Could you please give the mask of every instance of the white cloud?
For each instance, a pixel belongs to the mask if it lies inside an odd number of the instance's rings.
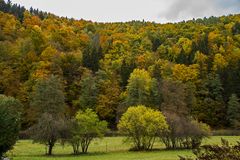
[[[38,8],[45,11],[51,12],[57,15],[71,17],[79,19],[81,18],[94,21],[103,22],[129,21],[134,20],[140,20],[144,19],[148,21],[163,22],[171,22],[201,17],[208,17],[213,15],[215,16],[233,13],[239,12],[240,8],[240,0],[67,0],[69,1],[63,0],[13,0],[14,3],[18,3],[27,7],[33,6],[33,8]]]

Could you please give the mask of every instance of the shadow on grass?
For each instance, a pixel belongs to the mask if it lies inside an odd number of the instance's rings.
[[[135,154],[142,153],[153,153],[170,152],[188,151],[192,151],[189,149],[169,149],[162,148],[158,149],[154,149],[145,151],[139,151],[127,150],[123,151],[105,152],[96,152],[82,153],[75,155],[77,154],[54,154],[50,156],[45,154],[41,154],[23,155],[19,155],[16,157],[24,157],[29,158],[33,157],[38,158],[45,158],[49,159],[53,158],[64,158],[85,157],[93,157],[106,155],[110,154],[121,153],[128,153],[132,154],[137,153]],[[16,156],[12,155],[13,158]]]
[[[177,148],[175,149],[159,148],[155,148],[151,150],[137,150],[131,149],[127,150],[127,152],[131,152],[132,153],[137,152],[135,153],[140,152],[145,152],[143,153],[150,152],[148,153],[155,152],[167,152],[165,151],[171,152],[169,151],[173,152],[186,151],[191,151],[192,149]]]
[[[53,158],[61,158],[74,157],[78,157],[89,156],[87,157],[92,156],[99,156],[107,154],[108,153],[102,152],[91,152],[93,153],[88,153],[72,154],[56,154],[50,155],[42,154],[24,155],[20,155],[17,157],[38,157]]]

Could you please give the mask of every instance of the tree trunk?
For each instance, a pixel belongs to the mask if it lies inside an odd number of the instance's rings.
[[[83,139],[81,143],[82,153],[87,153],[88,149],[89,146],[91,141],[92,141],[93,138],[91,137],[87,137]]]
[[[75,142],[77,143],[73,142],[72,145],[74,153],[75,154],[79,154],[79,142]]]
[[[53,146],[51,145],[49,145],[48,154],[48,155],[52,155],[52,150]]]
[[[48,152],[47,154],[50,155],[52,155],[52,150],[54,146],[54,144],[53,143],[49,143]]]

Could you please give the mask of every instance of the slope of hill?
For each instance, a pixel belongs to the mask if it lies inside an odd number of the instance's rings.
[[[118,117],[127,106],[141,103],[162,110],[176,107],[186,111],[188,115],[207,123],[213,127],[225,127],[229,126],[227,110],[229,98],[234,93],[240,98],[240,15],[233,15],[200,19],[173,24],[160,24],[147,22],[135,21],[124,23],[96,23],[89,21],[64,18],[36,10],[28,11],[19,6],[15,5],[15,9],[7,9],[1,6],[0,20],[0,94],[16,97],[24,104],[24,114],[23,129],[35,122],[34,111],[30,104],[31,94],[38,79],[46,78],[50,75],[58,76],[64,88],[65,100],[68,107],[68,114],[73,115],[76,110],[90,107],[96,110],[101,119],[105,119],[114,127]],[[148,73],[153,84],[144,88],[140,83],[129,80],[130,74],[137,68]],[[148,79],[148,76],[140,76],[140,79]],[[131,87],[137,90],[131,90]]]

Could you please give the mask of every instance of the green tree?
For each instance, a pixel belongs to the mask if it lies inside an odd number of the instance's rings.
[[[81,93],[79,89],[80,87],[81,73],[81,52],[75,52],[73,53],[69,53],[62,56],[61,55],[60,65],[63,73],[63,77],[65,82],[64,88],[65,90],[65,95],[66,101],[65,99],[66,104],[70,107],[73,107],[73,103],[75,99],[76,100],[80,94]],[[71,109],[74,110],[74,108]]]
[[[40,117],[35,125],[31,127],[31,135],[35,142],[37,142],[45,144],[48,148],[48,155],[52,155],[52,150],[56,142],[60,137],[61,131],[64,125],[62,116],[64,112],[65,108],[64,95],[63,91],[62,86],[59,80],[56,76],[51,75],[49,78],[39,80],[36,85],[32,94],[31,105],[32,107],[36,108],[38,112],[36,116]]]
[[[131,62],[130,63],[130,64],[126,62],[128,61],[124,60],[123,61],[120,69],[121,83],[121,87],[124,88],[127,86],[128,80],[130,76],[130,75],[133,71],[135,67],[135,63]]]
[[[236,94],[232,94],[230,98],[229,97],[228,106],[227,117],[230,123],[231,128],[232,127],[236,127],[239,128],[240,126],[240,105],[239,100]]]
[[[151,150],[158,136],[168,129],[168,125],[167,124],[164,116],[161,112],[148,108],[144,106],[132,106],[134,107],[129,107],[126,113],[124,113],[119,122],[118,127],[121,133],[127,135],[127,140],[133,143],[135,151],[136,150]]]
[[[12,97],[8,97],[3,95],[0,95],[0,139],[0,159],[3,155],[3,154],[12,148],[16,142],[18,138],[18,136],[20,129],[20,112],[23,106],[22,105],[19,101]]]
[[[90,69],[94,72],[98,71],[99,67],[99,61],[102,57],[102,49],[100,45],[100,37],[99,35],[95,35],[92,39],[92,41],[90,43],[85,49],[83,53],[83,66]]]
[[[44,39],[46,39],[43,34],[40,27],[36,26],[34,26],[31,31],[30,34],[31,40],[33,41],[31,41],[34,47],[34,49],[38,55],[40,55],[42,51],[43,51],[46,46],[46,42],[45,42],[46,40]]]
[[[219,127],[225,125],[226,125],[227,120],[226,119],[226,109],[225,104],[223,100],[223,88],[220,79],[218,75],[210,74],[207,78],[201,82],[197,88],[196,95],[197,99],[196,100],[196,105],[192,110],[192,115],[197,119],[205,123],[206,123],[212,127]]]
[[[236,22],[234,26],[232,28],[232,33],[235,34],[240,34],[240,23],[238,22]]]
[[[34,88],[34,91],[32,92],[30,105],[35,108],[39,111],[39,114],[46,113],[52,114],[53,115],[57,115],[64,112],[65,106],[64,97],[63,88],[60,81],[56,76],[52,75],[49,78],[43,79],[38,80],[38,81]]]
[[[71,133],[72,135],[70,139],[69,140],[71,144],[73,147],[74,153],[77,154],[79,153],[79,146],[81,146],[82,153],[87,153],[88,149],[88,148],[90,144],[94,138],[102,138],[107,130],[107,122],[105,121],[100,121],[96,113],[90,109],[87,109],[87,110],[83,112],[81,111],[77,112],[75,119],[75,122],[72,128],[71,129]]]
[[[152,44],[152,51],[155,52],[156,52],[158,48],[161,44],[163,40],[163,36],[162,38],[161,33],[157,32],[149,32],[148,30],[147,35],[148,33],[148,38],[151,42]]]
[[[128,81],[127,89],[126,91],[127,95],[126,99],[126,103],[128,106],[135,105],[147,105],[153,107],[159,107],[161,103],[161,99],[159,97],[160,95],[158,90],[157,83],[156,79],[152,78],[151,77],[149,73],[146,70],[142,69],[135,69],[131,75]]]
[[[51,115],[53,114],[45,113],[43,114],[42,114],[38,121],[38,123],[32,127],[31,126],[30,132],[32,136],[31,136],[34,142],[40,143],[46,145],[47,149],[48,147],[47,155],[52,155],[52,151],[55,144],[61,137],[61,133],[63,130],[65,126],[64,126],[65,124],[62,118],[53,116]]]
[[[97,100],[98,91],[97,89],[96,78],[95,78],[90,70],[86,69],[83,74],[80,83],[81,92],[79,98],[79,99],[74,102],[75,106],[77,106],[79,109],[84,110],[88,108],[94,109],[96,108]]]
[[[116,78],[116,75],[112,73],[108,73],[103,71],[98,71],[97,78],[98,93],[97,102],[96,111],[100,118],[106,120],[111,128],[116,128],[116,125],[117,109],[120,102],[120,96],[121,92],[119,84]]]

